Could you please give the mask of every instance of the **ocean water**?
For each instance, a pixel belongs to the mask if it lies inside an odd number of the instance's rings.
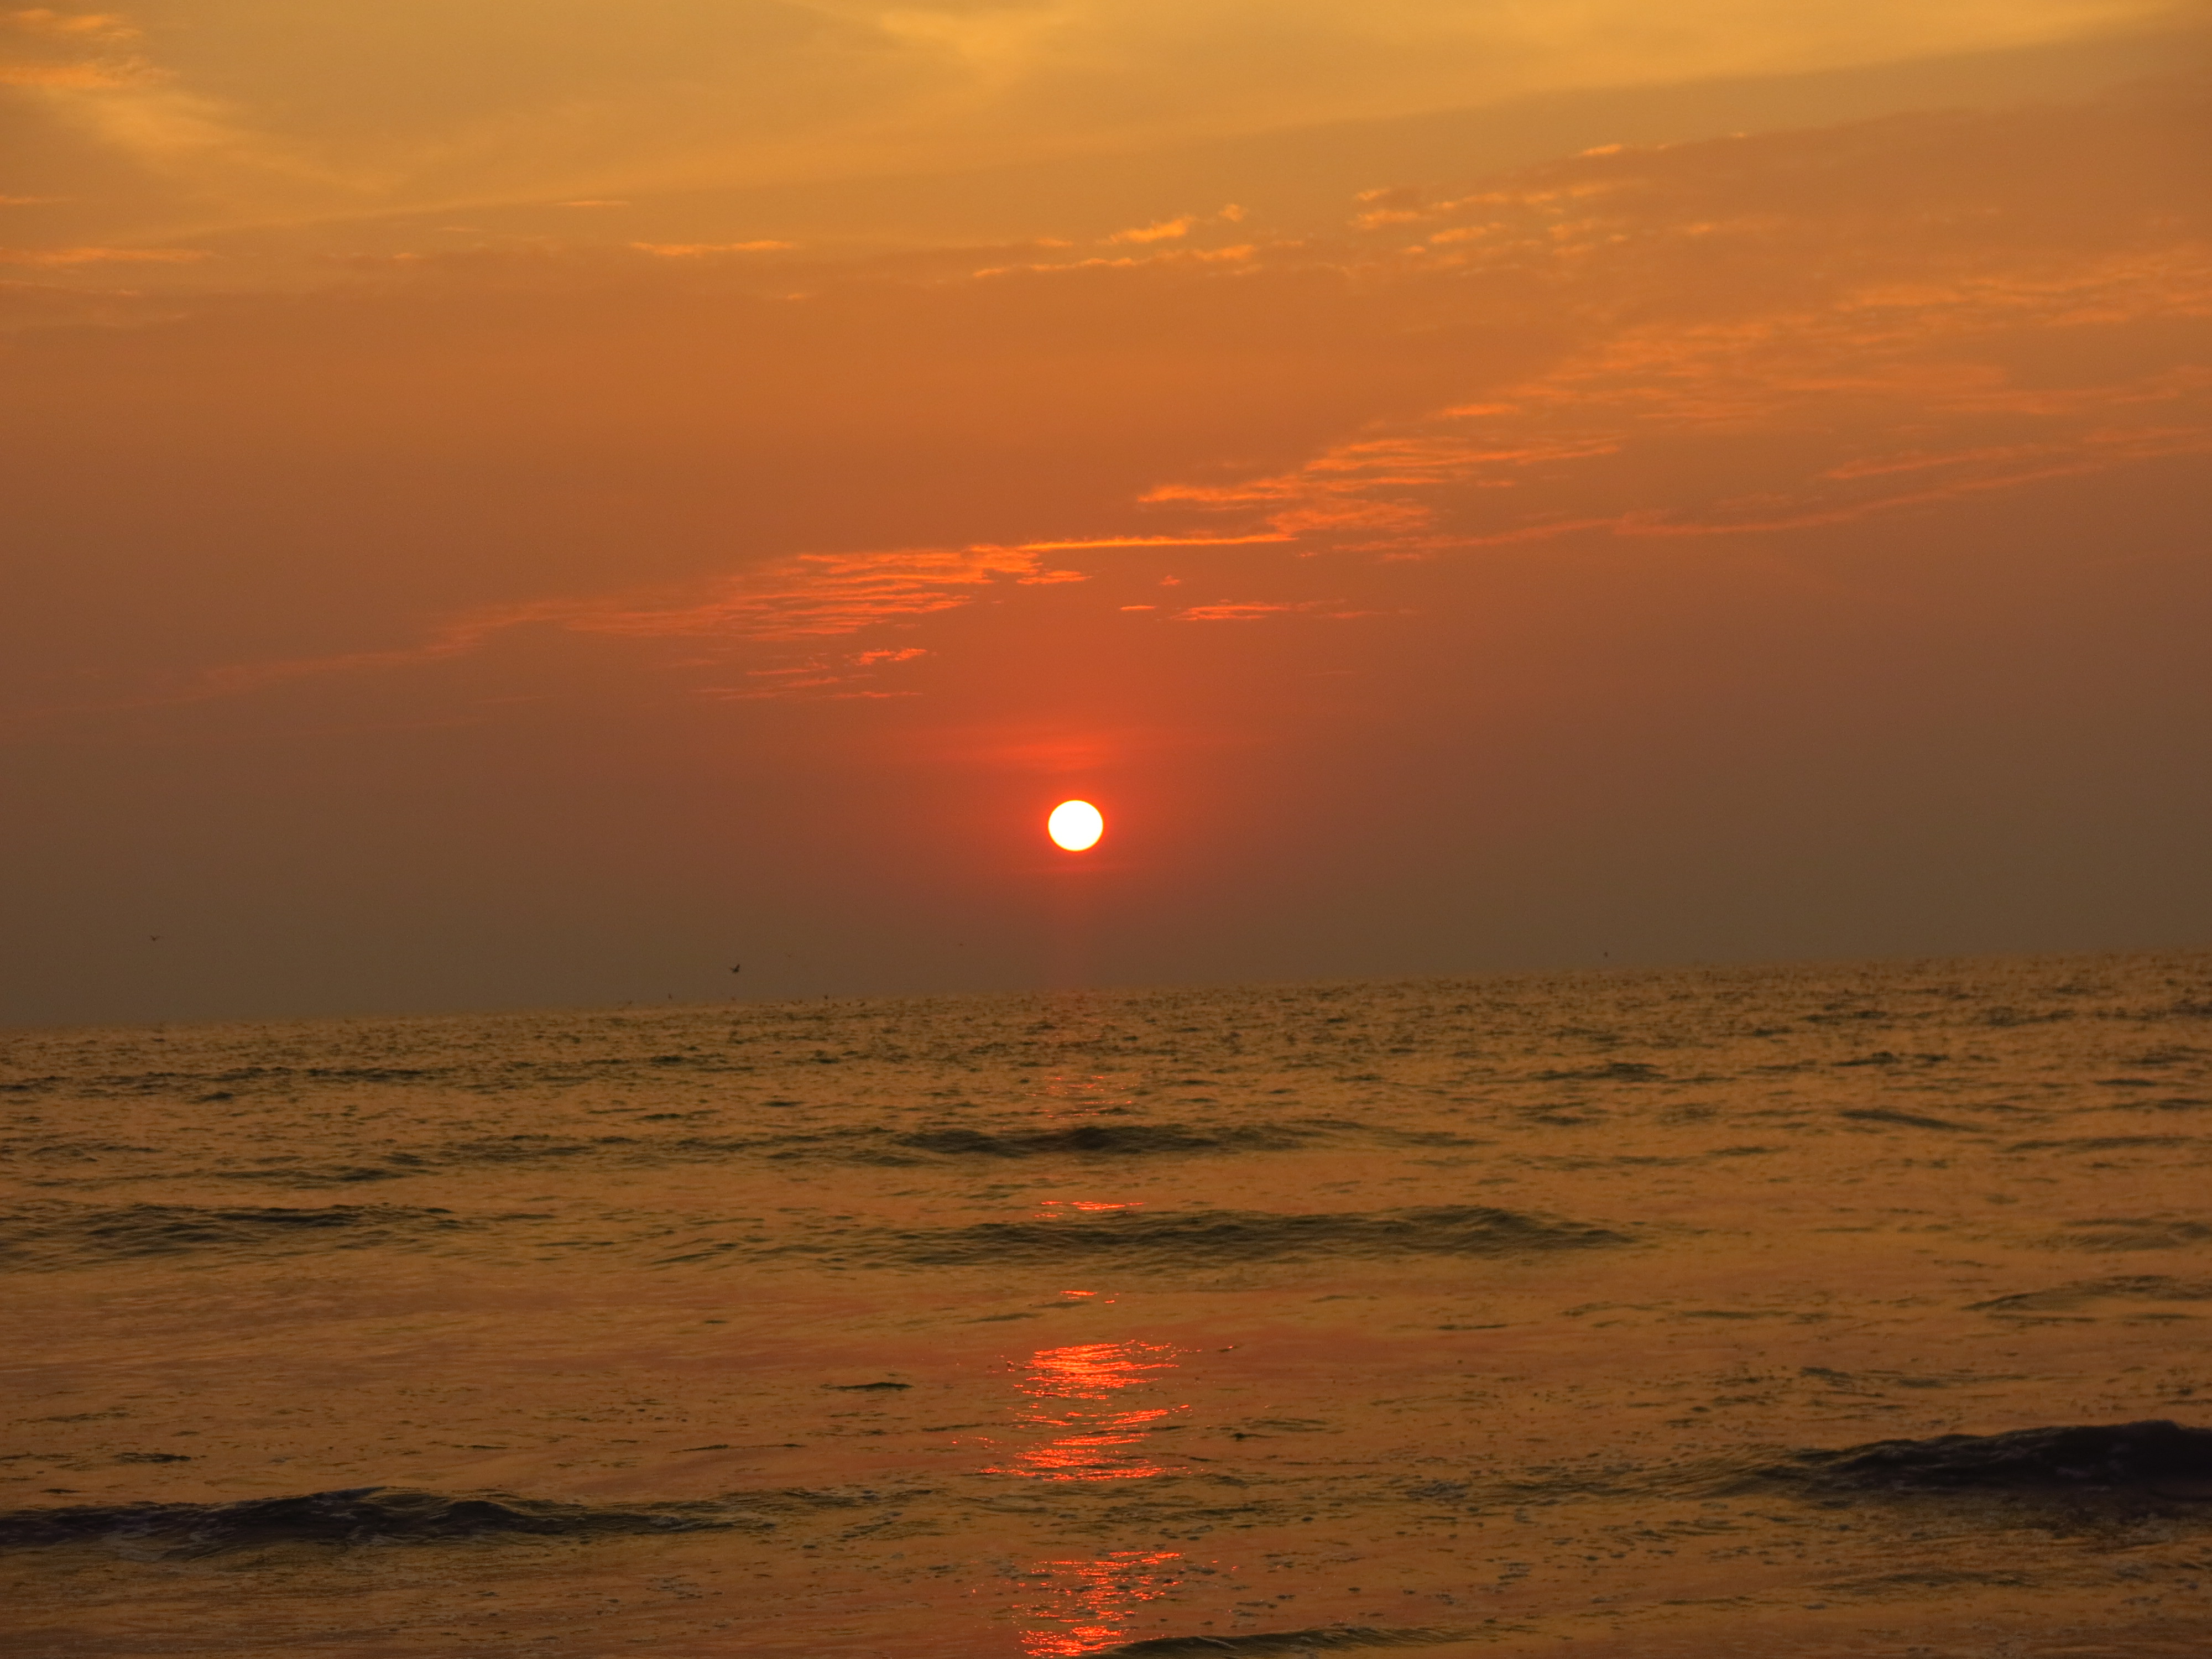
[[[20,1659],[165,1655],[886,1656],[886,1659],[1325,1654],[2203,1656],[2212,1632],[2212,956],[2201,951],[0,1033],[8,1427],[0,1479],[0,1609]]]

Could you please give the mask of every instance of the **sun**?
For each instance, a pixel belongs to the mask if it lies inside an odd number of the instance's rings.
[[[1097,842],[1103,832],[1103,817],[1098,809],[1086,801],[1074,799],[1063,802],[1052,810],[1048,820],[1048,833],[1054,842],[1065,850],[1079,852],[1089,849]]]

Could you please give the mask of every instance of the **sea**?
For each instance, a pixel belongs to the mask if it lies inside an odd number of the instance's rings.
[[[1741,1656],[2191,1656],[2212,1645],[2212,952],[2171,951],[0,1031],[6,1443],[0,1450],[0,1620],[11,1658],[658,1655],[683,1659],[1041,1659],[1359,1654],[1677,1659]]]

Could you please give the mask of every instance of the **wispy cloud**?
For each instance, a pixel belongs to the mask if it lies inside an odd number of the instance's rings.
[[[1819,302],[1745,307],[1722,319],[1666,319],[1607,330],[1544,374],[1427,416],[1333,444],[1292,470],[1222,483],[1162,484],[1143,498],[1158,508],[1240,517],[1242,533],[1277,533],[1311,551],[1328,548],[1396,558],[1589,534],[1668,538],[1800,530],[2212,449],[2212,368],[2141,367],[2139,353],[2122,352],[2103,375],[2051,381],[2039,367],[2051,352],[2095,362],[2105,336],[2212,317],[2212,245],[2184,237],[2155,248],[2041,250],[2031,261],[2013,246],[1961,250],[1939,274],[1829,287]],[[1552,246],[1536,255],[1547,263],[1578,258],[1584,283],[1601,280],[1589,254]],[[1778,234],[1771,224],[1735,231],[1763,259]],[[1488,192],[1484,199],[1571,198],[1563,189]],[[1634,160],[1610,152],[1586,166]],[[1618,258],[1642,258],[1632,240]]]
[[[1192,534],[1127,535],[1026,542],[1019,544],[1019,550],[1026,552],[1068,551],[1114,549],[1186,548],[1229,547],[1283,543],[1295,539],[1291,535],[1277,530],[1245,534],[1219,535]],[[1060,573],[1054,580],[1077,580],[1076,573]],[[1166,498],[1159,491],[1142,499]]]
[[[1048,583],[1084,580],[1083,574],[1047,568],[1033,551],[1018,547],[981,545],[958,549],[906,549],[799,556],[732,580],[720,592],[699,600],[659,605],[609,601],[578,606],[564,623],[577,631],[642,636],[720,635],[750,640],[784,641],[849,634],[963,606],[993,582]]]
[[[1196,216],[1188,215],[1115,232],[1104,239],[1107,242],[1120,244],[1146,244],[1184,238],[1199,222]]]
[[[1132,270],[1145,267],[1163,268],[1243,264],[1252,260],[1260,251],[1258,245],[1245,243],[1212,248],[1176,248],[1150,254],[1044,260],[978,268],[970,274],[979,280],[1031,274],[1051,275],[1091,271]]]
[[[107,264],[172,264],[196,263],[215,257],[208,250],[158,249],[94,246],[44,248],[0,247],[0,264],[41,267],[61,267]]]
[[[198,701],[239,695],[300,679],[422,667],[475,654],[504,635],[527,629],[641,640],[710,639],[729,644],[784,645],[850,635],[921,619],[965,605],[995,582],[1029,586],[1083,581],[1084,573],[1048,567],[1031,549],[982,545],[960,549],[906,549],[799,556],[732,579],[705,596],[659,600],[623,594],[555,599],[485,609],[451,619],[414,644],[391,648],[231,665],[208,671],[188,687],[158,701]],[[873,647],[839,658],[809,657],[801,666],[772,666],[747,672],[760,685],[708,690],[714,696],[776,698],[846,685],[855,676],[927,656],[926,646]]]
[[[1321,601],[1258,600],[1215,603],[1189,607],[1174,613],[1170,620],[1183,622],[1255,622],[1296,615],[1316,616],[1331,619],[1348,619],[1376,614],[1370,611],[1357,608],[1344,599]]]
[[[713,243],[665,243],[635,241],[630,244],[631,248],[661,258],[696,258],[716,255],[793,250],[797,244],[779,240],[750,240]],[[620,204],[563,204],[571,206],[621,205]]]
[[[131,61],[98,60],[66,63],[0,63],[0,85],[59,90],[104,89],[132,85],[146,78],[147,70]]]
[[[137,40],[142,31],[118,15],[105,13],[64,13],[48,8],[20,8],[0,12],[0,26],[27,34],[66,40],[110,42]]]
[[[937,670],[901,669],[954,636],[940,622],[989,598],[1028,617],[1126,611],[1115,628],[1393,614],[1415,562],[1571,541],[1776,538],[2212,453],[2212,374],[2188,345],[2212,310],[2212,245],[2169,183],[2107,209],[2132,175],[2102,161],[2156,149],[2115,106],[2051,142],[2097,164],[2058,192],[2017,166],[2027,126],[1949,116],[1658,151],[1592,153],[1431,203],[1412,191],[1371,193],[1362,213],[1405,216],[1324,241],[1207,250],[1166,235],[1128,255],[1039,268],[1085,278],[978,283],[966,248],[931,264],[810,264],[808,296],[759,302],[742,256],[714,269],[678,261],[781,249],[782,243],[638,242],[635,252],[532,253],[533,283],[584,274],[643,316],[663,293],[727,292],[720,363],[766,366],[756,406],[730,405],[767,453],[796,455],[793,520],[884,460],[972,468],[957,492],[933,476],[930,512],[974,489],[992,515],[1054,532],[961,544],[898,546],[890,511],[852,516],[858,548],[742,562],[689,586],[640,591],[613,574],[571,594],[449,615],[409,646],[228,665],[199,678],[185,696],[230,696],[315,676],[391,672],[465,660],[533,629],[576,641],[635,641],[654,663],[715,671],[702,696],[906,696]],[[1091,485],[992,494],[1036,412],[1061,410],[1054,453],[1114,453]],[[0,261],[34,265],[191,260],[195,251],[90,247],[0,250]],[[1187,392],[1216,397],[1220,404],[1170,444],[1154,441]],[[1165,604],[1136,602],[1131,586],[1176,568],[1192,580]],[[1310,368],[1325,391],[1278,425],[1273,404]],[[624,398],[656,386],[618,353],[605,385]],[[449,268],[418,259],[426,300],[442,303]],[[1161,482],[1130,500],[1137,465]],[[938,414],[962,423],[936,450]]]
[[[817,698],[872,701],[918,696],[915,689],[875,684],[879,669],[910,662],[932,654],[926,647],[881,648],[844,654],[811,654],[793,663],[747,669],[743,684],[708,685],[696,688],[696,696],[723,702],[777,701]]]
[[[142,84],[159,76],[147,59],[127,48],[140,38],[140,30],[118,15],[104,13],[65,13],[45,7],[0,11],[0,85],[62,92],[107,89]],[[12,36],[12,48],[4,43]]]

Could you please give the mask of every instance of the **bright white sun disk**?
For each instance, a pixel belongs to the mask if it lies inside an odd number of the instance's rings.
[[[1079,799],[1063,802],[1054,809],[1048,820],[1048,833],[1054,842],[1066,851],[1082,851],[1091,848],[1101,837],[1103,828],[1103,814],[1091,803]]]

